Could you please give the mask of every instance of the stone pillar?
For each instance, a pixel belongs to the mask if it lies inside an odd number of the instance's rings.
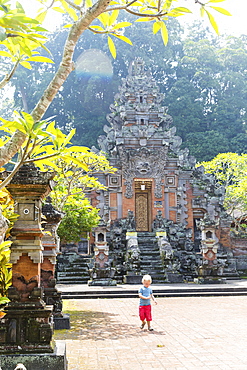
[[[15,202],[15,212],[20,215],[12,230],[11,262],[13,275],[12,280],[12,285],[9,289],[8,294],[10,301],[5,309],[6,315],[0,322],[0,353],[9,354],[34,354],[51,353],[54,360],[54,351],[51,345],[53,327],[51,319],[52,311],[52,307],[47,307],[42,299],[41,276],[41,265],[43,261],[43,247],[41,241],[42,234],[41,219],[41,201],[51,191],[52,185],[51,181],[56,173],[41,172],[32,164],[28,165],[23,165],[13,178],[7,188],[11,194]]]
[[[111,262],[109,259],[109,247],[106,238],[106,231],[107,231],[105,222],[101,219],[99,225],[94,229],[95,235],[94,256],[94,260],[92,264],[89,269],[89,273],[91,278],[92,279],[88,281],[88,285],[97,285],[101,286],[116,285],[116,281],[113,278],[115,274],[115,268],[111,267]]]
[[[215,222],[209,219],[209,216],[206,214],[202,220],[198,224],[201,231],[201,246],[200,250],[202,255],[202,263],[199,269],[199,281],[202,283],[220,282],[220,278],[223,272],[224,265],[220,263],[220,262],[217,258],[217,254],[219,246],[216,230],[217,230],[219,224],[218,220]]]
[[[63,213],[56,210],[53,206],[51,202],[51,198],[47,197],[45,202],[42,207],[42,217],[43,221],[42,224],[44,231],[42,238],[43,252],[43,261],[41,265],[41,285],[44,291],[44,295],[43,299],[47,305],[53,305],[53,311],[54,329],[69,329],[70,325],[69,314],[62,314],[62,305],[61,292],[59,292],[55,286],[56,284],[55,274],[56,258],[59,252],[60,248],[60,242],[59,238],[57,234],[57,229],[63,216]]]

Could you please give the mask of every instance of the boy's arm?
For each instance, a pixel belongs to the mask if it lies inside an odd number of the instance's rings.
[[[153,292],[151,295],[152,300],[156,303],[154,304],[157,304],[157,302],[154,296],[153,297]]]
[[[151,295],[147,297],[142,295],[143,294],[139,293],[139,297],[142,299],[150,299],[151,297]]]

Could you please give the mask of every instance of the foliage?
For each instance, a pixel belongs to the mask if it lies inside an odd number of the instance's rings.
[[[203,162],[199,164],[204,166],[206,172],[209,173],[214,174],[218,180],[219,186],[224,186],[226,189],[226,194],[224,204],[229,213],[237,218],[241,219],[241,216],[246,215],[247,211],[247,200],[246,196],[247,188],[247,154],[243,154],[239,155],[235,153],[223,153],[217,155],[214,159],[208,162]]]
[[[89,231],[98,224],[99,219],[98,210],[90,205],[89,199],[85,197],[85,194],[97,189],[105,189],[105,187],[95,176],[96,174],[105,173],[111,173],[115,171],[109,164],[109,163],[105,156],[101,154],[96,154],[91,151],[84,153],[73,153],[74,161],[65,161],[61,159],[56,161],[56,167],[57,175],[55,179],[56,184],[51,194],[52,202],[56,209],[65,213],[58,229],[58,233],[62,241],[62,242],[79,241],[81,236],[86,232]],[[81,167],[81,165],[76,165],[75,160],[84,164],[87,169]]]
[[[51,59],[40,55],[40,53],[36,50],[41,47],[48,52],[48,50],[44,45],[48,38],[42,34],[47,31],[40,24],[39,20],[27,17],[22,6],[18,1],[16,4],[16,8],[12,9],[10,0],[0,0],[0,43],[3,47],[0,51],[0,56],[7,58],[11,61],[12,66],[11,70],[7,74],[0,83],[0,88],[6,85],[14,74],[18,64],[22,65],[25,68],[32,69],[30,62],[53,63]]]
[[[75,242],[80,241],[81,237],[84,236],[87,231],[91,231],[92,228],[97,226],[100,218],[98,214],[98,210],[92,207],[88,199],[86,198],[78,197],[78,199],[73,198],[73,201],[65,205],[63,209],[64,209],[65,215],[60,224],[58,228],[58,234],[61,239],[62,243]]]
[[[91,151],[84,153],[72,153],[71,155],[75,160],[66,162],[61,159],[58,160],[55,166],[57,173],[55,180],[56,184],[51,194],[54,206],[59,210],[64,211],[65,204],[70,204],[72,198],[79,201],[84,198],[85,191],[90,191],[98,189],[105,189],[105,187],[95,176],[96,174],[105,173],[110,173],[115,172],[114,168],[110,166],[108,161],[104,155],[94,153]],[[78,161],[78,165],[76,165],[76,161]],[[85,164],[83,168],[81,164]]]
[[[9,221],[9,225],[7,230],[5,234],[5,238],[8,238],[10,235],[10,231],[18,217],[18,214],[14,213],[14,202],[9,192],[5,188],[1,190],[0,191],[0,205],[2,212],[3,216]]]
[[[6,303],[10,300],[7,297],[7,291],[12,282],[12,274],[10,260],[10,248],[11,242],[9,241],[5,241],[0,244],[0,305]]]
[[[34,122],[33,116],[23,111],[21,115],[17,112],[15,112],[16,118],[14,121],[10,121],[0,118],[4,123],[0,128],[10,134],[16,129],[25,134],[26,138],[20,149],[19,154],[16,161],[11,161],[10,163],[14,164],[14,168],[9,176],[0,184],[0,188],[3,188],[11,179],[21,166],[25,163],[35,162],[37,166],[38,166],[43,170],[48,167],[58,169],[52,160],[57,157],[58,157],[66,163],[74,162],[76,165],[81,167],[85,171],[89,170],[85,161],[80,161],[80,158],[70,153],[82,153],[86,154],[89,150],[88,148],[79,146],[68,146],[72,143],[70,141],[76,131],[72,129],[68,135],[63,134],[61,130],[55,127],[55,121],[47,122],[46,120],[38,122]],[[0,139],[4,143],[11,139],[7,136],[4,140]]]
[[[67,78],[74,68],[72,58],[77,44],[80,37],[85,30],[89,30],[95,33],[102,33],[108,35],[108,44],[113,57],[116,53],[115,46],[113,38],[116,38],[131,44],[131,42],[127,37],[122,34],[125,28],[130,26],[129,22],[118,22],[118,15],[125,11],[138,17],[137,21],[149,21],[154,22],[153,29],[154,34],[160,31],[165,45],[168,41],[168,34],[166,24],[167,19],[172,18],[189,13],[191,11],[184,7],[174,7],[175,0],[157,1],[149,1],[145,4],[141,1],[122,2],[122,0],[111,2],[107,0],[96,0],[94,4],[91,0],[83,1],[77,0],[73,1],[69,0],[54,1],[38,0],[42,4],[42,8],[34,21],[26,18],[22,8],[18,2],[16,9],[11,10],[9,0],[1,0],[0,5],[0,18],[2,29],[2,42],[4,43],[9,34],[9,31],[13,32],[14,38],[16,45],[22,45],[22,41],[26,42],[27,47],[24,51],[32,58],[32,48],[28,46],[31,39],[33,30],[28,29],[26,23],[33,25],[43,21],[47,13],[50,9],[67,14],[71,19],[73,23],[66,28],[70,28],[67,39],[64,45],[61,62],[57,71],[35,107],[31,113],[35,124],[40,122],[46,111]],[[2,143],[0,150],[0,166],[2,166],[10,160],[26,139],[26,133],[17,128],[10,140],[6,143]],[[228,13],[224,9],[211,5],[220,0],[211,0],[207,2],[199,4],[202,10],[202,15],[207,15],[213,28],[217,31],[217,27],[213,17],[209,11],[210,9],[227,15]],[[43,29],[36,29],[34,37],[43,39],[42,33]],[[14,53],[20,53],[20,49],[15,49]],[[40,61],[39,57],[34,57],[34,60]],[[16,25],[22,30],[15,29]],[[26,30],[27,35],[21,31]]]

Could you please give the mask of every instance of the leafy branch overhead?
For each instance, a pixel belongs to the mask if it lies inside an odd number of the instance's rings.
[[[24,134],[26,138],[20,149],[18,156],[15,161],[13,158],[10,162],[14,167],[9,176],[0,184],[2,190],[8,183],[21,166],[25,163],[35,162],[38,167],[42,170],[47,170],[47,168],[52,168],[58,173],[62,175],[67,167],[72,168],[79,168],[79,173],[87,173],[96,172],[99,168],[101,172],[103,168],[112,172],[105,157],[91,152],[89,148],[80,146],[72,146],[71,140],[76,131],[73,128],[67,136],[61,130],[55,127],[55,121],[50,122],[45,120],[37,122],[34,122],[33,116],[25,112],[15,112],[15,117],[14,121],[10,121],[0,118],[3,123],[1,126],[1,130],[6,132],[6,137],[0,138],[0,144],[3,145],[7,143],[15,130],[18,130]]]
[[[31,69],[32,67],[30,62],[39,62],[54,63],[51,59],[42,55],[36,50],[41,47],[45,51],[49,53],[49,51],[44,44],[47,40],[47,37],[43,34],[48,31],[43,28],[38,20],[26,16],[23,8],[19,2],[17,2],[15,10],[10,8],[9,1],[3,0],[0,3],[0,43],[3,47],[0,51],[0,56],[5,57],[10,59],[12,63],[12,67],[10,71],[0,82],[0,88],[3,88],[10,80],[19,64],[26,68]]]
[[[41,5],[38,15],[33,19],[26,16],[24,10],[19,2],[13,8],[11,0],[0,0],[0,41],[2,57],[11,61],[10,70],[1,83],[0,87],[4,86],[10,80],[19,64],[26,68],[31,68],[31,62],[53,62],[49,58],[41,56],[37,50],[41,47],[47,51],[45,44],[46,40],[45,31],[42,25],[48,12],[53,11],[69,15],[72,21],[69,27],[67,38],[63,48],[61,62],[56,72],[31,113],[34,130],[38,125],[39,134],[36,139],[32,138],[33,143],[32,157],[30,157],[30,139],[29,128],[21,129],[24,125],[21,116],[15,122],[10,140],[3,140],[0,150],[0,167],[9,162],[15,155],[20,148],[21,158],[28,157],[24,160],[37,160],[35,153],[37,144],[37,150],[48,140],[47,135],[39,132],[43,129],[47,132],[47,127],[42,118],[69,75],[75,68],[73,57],[79,39],[84,31],[88,29],[95,33],[106,34],[111,55],[116,58],[116,49],[114,41],[116,38],[128,43],[132,43],[124,34],[125,30],[132,23],[119,21],[120,14],[127,12],[135,16],[137,22],[150,21],[153,25],[153,33],[161,33],[165,45],[168,41],[166,22],[169,18],[181,16],[192,12],[186,7],[176,7],[177,0],[134,0],[130,1],[120,0],[52,0],[37,0]],[[213,0],[204,2],[195,1],[207,14],[212,25],[216,29],[211,10],[229,15],[228,12],[214,4],[225,0]],[[186,0],[181,0],[184,4],[188,4]],[[52,125],[48,126],[52,131]],[[23,143],[26,148],[23,150]]]
[[[113,57],[116,58],[116,48],[114,42],[114,37],[132,45],[132,41],[127,37],[124,34],[126,28],[133,25],[129,22],[118,21],[119,16],[123,10],[124,11],[137,17],[136,22],[153,22],[152,30],[154,34],[158,33],[160,31],[164,45],[166,45],[168,41],[168,31],[166,25],[166,21],[170,18],[178,17],[193,12],[186,7],[176,5],[177,0],[135,0],[129,1],[117,0],[119,1],[113,0],[101,14],[97,17],[96,24],[91,25],[87,28],[93,32],[99,34],[108,34],[108,47]],[[94,6],[98,3],[98,1],[94,2],[92,0],[82,1],[73,1],[75,2],[64,0],[66,1],[58,1],[54,3],[60,3],[60,6],[53,6],[53,10],[60,12],[68,13],[73,20],[74,21],[78,21],[81,15],[85,14],[88,9]],[[207,16],[212,27],[213,27],[217,34],[219,34],[217,23],[214,17],[211,13],[211,10],[230,16],[231,14],[224,8],[212,5],[212,4],[226,1],[224,0],[211,0],[205,2],[195,1],[200,7],[202,17]],[[73,25],[69,24],[64,27],[70,27]]]

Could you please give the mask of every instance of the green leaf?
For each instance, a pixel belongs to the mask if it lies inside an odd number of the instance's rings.
[[[232,16],[232,14],[225,9],[220,7],[219,7],[209,6],[222,14],[229,16]]]
[[[11,301],[6,297],[0,297],[0,305],[3,305],[8,303],[9,302]]]
[[[68,152],[82,153],[86,153],[90,151],[91,150],[87,147],[79,146],[72,146],[67,149],[68,150],[70,151]]]
[[[160,24],[163,22],[159,21],[157,21],[153,23],[153,33],[156,34],[160,29],[162,25]]]
[[[65,139],[63,143],[63,146],[65,146],[70,143],[71,138],[73,137],[76,131],[76,129],[72,129]]]
[[[39,56],[35,56],[25,59],[25,61],[30,61],[46,63],[54,63],[50,58]]]
[[[108,38],[108,46],[111,53],[114,59],[116,58],[116,50],[115,45],[113,41],[109,35]]]
[[[39,23],[43,23],[46,17],[47,13],[47,11],[43,11],[45,12],[42,12],[39,14],[38,15],[36,18]]]
[[[218,25],[217,24],[214,18],[211,14],[212,13],[207,12],[209,11],[205,9],[205,11],[207,15],[212,26],[217,34],[219,35]]]
[[[66,13],[66,11],[59,7],[54,7],[51,9],[64,14]]]
[[[172,9],[172,11],[186,13],[192,13],[192,11],[187,8],[183,7],[179,7]]]
[[[167,28],[164,22],[160,22],[162,23],[161,28],[161,33],[164,44],[167,45],[168,41],[168,33]]]
[[[89,27],[92,29],[94,29],[100,31],[104,31],[102,32],[106,31],[100,26],[94,25]]]
[[[5,51],[1,50],[0,51],[0,56],[3,56],[12,58],[12,55],[9,53]]]
[[[23,111],[21,112],[24,118],[26,123],[27,123],[27,126],[29,129],[33,128],[34,121],[33,117],[29,114]]]
[[[101,13],[99,17],[98,15],[98,19],[100,20],[104,27],[107,27],[108,25],[109,20],[109,16],[108,13],[102,13],[102,15]]]
[[[20,62],[20,63],[23,67],[31,70],[32,68],[31,64],[27,62],[23,61]]]
[[[124,28],[132,25],[132,23],[128,22],[121,22],[119,23],[118,23],[112,28],[113,30],[121,28]]]
[[[131,45],[133,45],[130,39],[125,36],[121,35],[116,35],[118,34],[111,33],[112,35],[118,38],[127,43]]]
[[[74,156],[64,155],[62,157],[64,161],[69,162],[69,163],[72,162],[78,165],[86,171],[88,171],[88,166],[83,162],[78,159],[73,157]]]
[[[93,5],[92,0],[86,0],[85,4],[86,4],[87,7],[91,7]]]
[[[137,22],[148,22],[155,19],[154,17],[143,17],[139,18],[136,20],[134,21]]]
[[[115,23],[118,17],[119,11],[120,10],[116,10],[112,11],[112,12],[109,18],[109,22],[108,25],[110,26]]]

